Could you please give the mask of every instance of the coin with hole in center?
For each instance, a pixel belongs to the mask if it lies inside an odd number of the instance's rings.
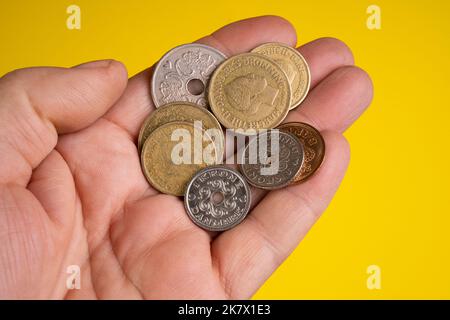
[[[300,171],[293,180],[293,183],[298,183],[305,180],[314,174],[322,164],[325,153],[325,143],[323,138],[319,131],[310,125],[302,122],[290,122],[288,123],[284,123],[278,127],[281,131],[288,132],[295,135],[302,143],[304,147],[305,156],[305,160]]]
[[[186,211],[191,220],[197,225],[205,230],[214,231],[222,231],[230,229],[239,224],[246,216],[250,208],[251,195],[249,186],[241,175],[236,171],[230,168],[223,166],[211,166],[200,170],[192,179],[187,186],[184,199]]]
[[[176,47],[165,54],[156,65],[153,72],[151,84],[151,93],[153,101],[156,107],[172,102],[181,101],[185,101],[194,103],[204,107],[207,105],[206,92],[210,76],[220,63],[224,61],[226,56],[218,50],[206,45],[192,43],[194,44],[187,44]]]
[[[304,160],[304,154],[303,147],[300,141],[292,134],[280,131],[275,129],[260,133],[252,138],[244,150],[240,166],[240,170],[248,182],[250,184],[258,188],[271,190],[281,188],[289,185],[300,170]]]

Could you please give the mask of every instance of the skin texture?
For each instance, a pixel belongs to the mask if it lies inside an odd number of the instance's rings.
[[[128,80],[125,68],[121,63],[109,60],[92,62],[71,68],[29,68],[14,71],[0,78],[0,298],[138,299],[167,298],[239,299],[250,298],[271,274],[292,252],[330,202],[344,175],[349,161],[349,147],[342,134],[363,112],[372,99],[372,83],[366,73],[353,65],[353,57],[348,47],[337,39],[322,38],[298,48],[310,65],[313,89],[300,107],[291,112],[285,121],[304,121],[318,128],[324,136],[327,150],[323,165],[306,183],[267,193],[260,190],[253,190],[252,210],[246,220],[234,229],[221,234],[208,233],[195,226],[186,215],[181,198],[160,194],[149,186],[141,171],[136,143],[140,126],[145,117],[154,110],[149,89],[151,70],[146,70]],[[280,17],[266,16],[233,23],[197,41],[216,47],[228,56],[247,51],[265,42],[280,42],[296,46],[296,34],[290,23]],[[68,265],[79,265],[81,269],[81,290],[66,290],[67,269]]]

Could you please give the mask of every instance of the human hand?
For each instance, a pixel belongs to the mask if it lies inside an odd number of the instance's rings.
[[[98,61],[71,68],[29,68],[15,71],[0,78],[0,267],[0,298],[97,298],[106,299],[139,298],[238,299],[249,298],[295,248],[330,202],[344,175],[349,159],[349,147],[342,134],[359,116],[370,103],[372,96],[372,84],[366,73],[353,65],[353,57],[347,46],[335,39],[323,38],[298,48],[310,66],[312,79],[311,91],[301,106],[290,112],[285,121],[301,121],[309,123],[320,130],[326,142],[326,155],[321,167],[312,178],[303,183],[267,193],[261,190],[253,190],[252,210],[244,221],[233,229],[220,234],[209,233],[194,225],[186,214],[180,198],[159,193],[149,186],[142,173],[136,143],[139,128],[145,117],[154,109],[150,94],[150,68],[128,80],[124,65],[115,61]],[[264,42],[279,42],[296,45],[296,35],[292,26],[282,18],[266,16],[233,23],[198,41],[217,48],[229,56],[248,51]],[[66,267],[78,264],[81,268],[81,290],[66,289]]]

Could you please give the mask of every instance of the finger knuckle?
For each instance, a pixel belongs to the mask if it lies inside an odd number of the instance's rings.
[[[332,37],[325,37],[319,39],[323,45],[327,47],[338,55],[342,61],[342,64],[349,65],[353,65],[354,63],[354,58],[353,53],[349,46],[343,41],[339,39]]]

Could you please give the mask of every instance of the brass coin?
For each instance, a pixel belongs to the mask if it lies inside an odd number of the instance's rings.
[[[262,55],[254,53],[244,53],[230,58],[222,63],[213,74],[210,81],[208,96],[211,109],[220,122],[227,128],[238,129],[269,129],[278,125],[286,116],[290,106],[291,96],[290,86],[286,75],[276,63]]]
[[[145,175],[150,184],[156,189],[163,193],[179,196],[183,196],[186,186],[196,172],[210,164],[215,164],[218,162],[215,154],[214,143],[212,139],[202,130],[196,127],[191,122],[170,122],[159,127],[152,132],[148,137],[143,146],[141,154],[141,164]],[[203,158],[204,153],[212,154],[212,159]],[[182,146],[188,147],[188,150],[181,149]]]
[[[299,172],[304,161],[304,153],[302,144],[296,136],[292,134],[278,130],[269,130],[253,137],[247,145],[243,153],[241,163],[239,167],[243,175],[250,184],[258,188],[272,190],[288,186]]]
[[[287,132],[295,135],[303,145],[305,155],[305,159],[299,173],[293,178],[293,183],[297,183],[303,181],[312,175],[319,168],[323,161],[325,153],[325,143],[319,131],[310,125],[305,123],[297,122],[282,123],[278,128],[282,131]]]
[[[250,52],[261,54],[271,59],[280,66],[285,73],[291,86],[292,94],[292,99],[290,109],[297,107],[305,98],[310,88],[311,78],[310,71],[307,63],[303,56],[295,49],[285,44],[279,43],[266,43],[255,48]]]
[[[138,143],[138,149],[141,150],[144,143],[150,134],[157,128],[167,123],[177,121],[183,121],[193,123],[196,121],[200,121],[204,130],[206,130],[216,143],[217,156],[221,159],[224,148],[224,138],[223,131],[221,126],[213,114],[204,108],[192,103],[186,102],[174,102],[160,107],[154,111],[147,117],[142,126],[139,134]]]

